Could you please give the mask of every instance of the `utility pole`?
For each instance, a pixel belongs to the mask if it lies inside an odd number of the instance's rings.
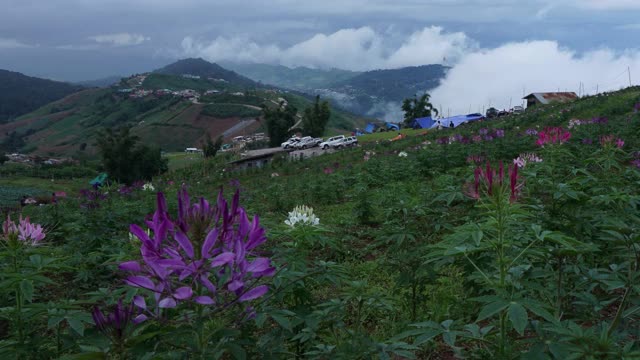
[[[630,70],[630,66],[628,66],[628,70],[629,84],[630,88],[632,86],[631,77]]]

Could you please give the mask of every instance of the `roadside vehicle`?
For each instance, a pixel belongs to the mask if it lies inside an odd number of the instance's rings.
[[[281,144],[281,147],[285,149],[294,148],[294,145],[300,141],[300,138],[293,136],[295,137],[293,137],[286,141]]]
[[[521,114],[525,112],[525,110],[523,106],[514,106],[512,110],[513,113],[516,114]]]
[[[314,147],[318,145],[318,144],[315,139],[309,136],[300,139],[300,141],[296,142],[293,146],[294,148],[299,149],[305,149]]]
[[[345,135],[338,135],[340,136],[336,136],[332,137],[321,143],[320,142],[320,147],[324,150],[325,150],[331,147],[334,147],[335,144],[339,144],[341,142],[345,139]]]

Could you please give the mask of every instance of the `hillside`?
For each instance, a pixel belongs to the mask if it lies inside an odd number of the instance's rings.
[[[638,342],[640,258],[638,244],[640,233],[640,86],[617,92],[527,110],[526,114],[470,123],[454,129],[413,131],[400,141],[371,141],[382,134],[364,135],[360,146],[300,161],[285,161],[283,156],[262,168],[234,169],[234,155],[226,152],[209,159],[193,156],[188,165],[154,178],[151,184],[127,186],[117,184],[72,196],[91,179],[86,174],[78,183],[11,175],[10,165],[0,180],[0,197],[17,204],[21,194],[67,190],[68,196],[55,205],[25,206],[21,212],[47,231],[42,246],[25,246],[22,267],[7,267],[7,275],[18,274],[33,263],[52,264],[27,287],[31,298],[26,309],[69,306],[70,298],[83,305],[71,308],[73,319],[54,312],[29,318],[31,336],[23,340],[32,358],[57,347],[47,323],[81,318],[88,321],[57,329],[66,340],[57,357],[104,358],[115,352],[127,357],[189,358],[198,351],[205,358],[422,359],[637,359],[640,349]],[[147,314],[143,324],[131,323],[125,341],[114,335],[113,317],[121,314],[130,323],[129,301]],[[153,315],[162,296],[172,303],[157,316]],[[181,236],[160,234],[170,228],[185,229]],[[9,321],[7,335],[17,339],[16,325]],[[85,341],[99,336],[101,346],[87,347]],[[194,334],[208,338],[208,347],[194,341]],[[92,304],[103,311],[93,310],[97,325],[90,322]],[[121,308],[104,305],[123,299]],[[7,353],[19,347],[8,341]],[[0,305],[15,306],[9,297]],[[230,288],[241,280],[243,289]],[[69,279],[64,282],[39,279]]]
[[[44,105],[53,101],[58,100],[68,95],[81,90],[81,86],[67,83],[27,76],[21,73],[4,70],[0,70],[0,123],[9,121],[19,116],[30,112]]]
[[[154,73],[180,76],[187,75],[201,78],[202,79],[216,79],[221,80],[241,86],[255,87],[256,83],[252,80],[224,68],[217,64],[208,62],[200,58],[191,58],[187,59],[183,59],[166,66],[160,69],[155,70]]]
[[[303,67],[293,68],[262,64],[246,64],[228,63],[227,65],[242,74],[254,80],[273,85],[296,90],[313,95],[318,95],[331,100],[333,104],[353,113],[363,116],[376,117],[391,121],[398,121],[400,115],[400,104],[402,100],[415,94],[434,89],[445,75],[448,68],[441,65],[428,65],[385,70],[378,70],[362,72],[354,72],[336,69],[329,70],[311,69]]]
[[[256,131],[264,131],[260,119],[260,106],[278,104],[281,97],[300,111],[310,105],[311,100],[299,95],[272,89],[248,88],[245,81],[238,83],[216,79],[201,79],[158,73],[151,73],[132,76],[123,80],[116,86],[104,89],[89,89],[52,103],[0,126],[0,140],[8,152],[23,152],[41,155],[95,155],[95,136],[103,127],[132,126],[132,132],[140,137],[145,143],[159,147],[167,151],[180,151],[187,147],[200,147],[209,133],[213,138],[222,136],[229,140],[236,135],[247,135]],[[352,130],[357,121],[352,115],[335,110],[329,122],[330,131]]]
[[[357,72],[337,69],[323,70],[325,69],[314,69],[303,67],[290,68],[285,66],[264,64],[246,63],[224,62],[223,66],[256,81],[266,84],[273,85],[278,87],[312,93],[314,89],[325,88],[336,82],[348,80],[361,73]]]

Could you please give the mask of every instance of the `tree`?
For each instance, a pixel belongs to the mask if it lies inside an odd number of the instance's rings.
[[[297,110],[293,105],[286,105],[282,101],[277,108],[270,108],[266,105],[262,105],[262,110],[270,140],[270,146],[274,147],[278,146],[288,138],[290,134],[290,129],[295,125]]]
[[[404,121],[406,125],[410,125],[413,120],[417,118],[427,117],[432,116],[432,112],[433,113],[438,116],[438,110],[429,102],[430,96],[427,92],[419,98],[415,94],[413,98],[409,98],[404,100],[402,106],[402,110],[405,112]]]
[[[204,148],[203,147],[204,156],[208,158],[211,157],[215,157],[218,151],[221,147],[223,143],[223,138],[224,137],[220,136],[216,139],[215,143],[213,142],[210,133],[209,135],[208,133],[206,142]]]
[[[102,157],[103,166],[109,175],[117,181],[129,184],[137,180],[150,180],[153,176],[158,175],[168,170],[167,159],[162,158],[160,149],[138,144],[139,138],[130,133],[130,128],[125,126],[115,130],[108,128],[100,133],[98,138],[97,145]]]
[[[330,105],[327,101],[320,102],[319,94],[315,99],[315,103],[309,108],[305,109],[302,122],[303,129],[308,136],[317,137],[321,137],[324,133],[327,124],[331,115]]]

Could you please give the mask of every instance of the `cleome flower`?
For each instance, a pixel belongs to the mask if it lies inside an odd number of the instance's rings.
[[[537,146],[544,147],[545,145],[558,144],[562,144],[568,142],[571,137],[571,133],[560,127],[548,127],[538,133],[538,139],[536,142]]]
[[[406,152],[402,151],[398,154],[398,157],[408,157],[408,154]]]
[[[162,308],[173,308],[184,302],[192,302],[202,305],[216,305],[223,307],[260,298],[268,291],[268,285],[257,285],[260,278],[272,276],[275,272],[269,259],[258,255],[255,249],[266,241],[265,230],[260,226],[258,215],[250,220],[243,208],[239,206],[239,191],[236,192],[230,205],[225,201],[221,190],[214,205],[202,198],[192,204],[189,198],[187,190],[184,186],[178,193],[178,217],[174,220],[170,219],[165,198],[162,192],[157,193],[157,210],[146,224],[154,236],[149,235],[139,226],[132,223],[130,230],[140,241],[141,260],[128,261],[120,264],[119,269],[130,273],[124,282],[130,286],[150,290],[156,307],[149,307],[144,296],[134,296],[134,304],[148,315],[158,317]]]
[[[534,153],[524,153],[519,155],[519,157],[513,160],[514,165],[515,165],[520,168],[525,168],[526,164],[531,162],[538,163],[544,161]]]
[[[5,238],[15,237],[24,244],[32,246],[37,246],[44,239],[46,235],[42,226],[38,224],[31,223],[29,217],[23,219],[21,215],[17,224],[11,220],[10,216],[7,216],[7,220],[3,221],[2,228],[3,234]]]
[[[617,138],[613,135],[607,135],[605,136],[601,136],[600,139],[600,144],[604,147],[612,147],[623,148],[625,143],[623,139]]]
[[[294,208],[293,211],[288,213],[288,219],[284,221],[285,224],[293,228],[300,226],[318,226],[320,222],[319,218],[314,214],[313,208],[302,205]]]
[[[505,180],[505,169],[501,161],[498,169],[492,169],[490,162],[487,161],[485,168],[478,166],[474,171],[474,182],[464,184],[464,193],[469,197],[475,199],[479,199],[484,196],[492,196],[506,190],[508,184],[510,202],[515,202],[520,196],[524,183],[518,173],[518,165],[509,166],[507,170],[509,178],[509,184]]]
[[[142,190],[147,191],[155,191],[155,188],[152,183],[146,183],[142,186]]]

